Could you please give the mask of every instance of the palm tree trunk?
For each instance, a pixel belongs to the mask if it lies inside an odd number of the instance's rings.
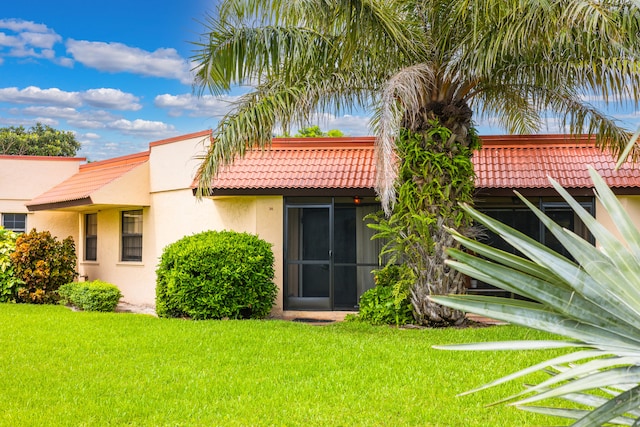
[[[470,127],[470,118],[460,121],[460,116],[454,117],[434,114],[433,110],[429,110],[421,124],[412,123],[415,130],[402,131],[397,144],[401,162],[398,185],[398,202],[392,215],[396,217],[396,224],[403,225],[401,232],[405,242],[402,246],[403,258],[415,273],[416,281],[411,294],[414,315],[418,324],[429,326],[442,326],[459,325],[465,321],[464,313],[436,304],[429,299],[429,295],[461,294],[465,292],[465,276],[445,266],[446,248],[459,246],[450,236],[445,227],[455,228],[463,232],[470,230],[470,220],[459,207],[460,202],[473,203],[474,173],[471,159],[474,150],[479,147],[479,139]]]

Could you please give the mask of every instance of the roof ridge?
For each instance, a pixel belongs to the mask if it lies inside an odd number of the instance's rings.
[[[105,169],[122,166],[129,165],[133,165],[141,163],[148,161],[149,157],[149,151],[142,152],[108,159],[99,161],[91,162],[81,165],[80,166],[80,172],[85,171],[100,169]]]

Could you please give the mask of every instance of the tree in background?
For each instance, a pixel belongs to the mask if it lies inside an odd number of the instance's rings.
[[[326,132],[323,132],[318,125],[313,125],[315,126],[306,127],[299,130],[295,135],[295,137],[340,137],[344,136],[343,132],[337,129],[332,129]]]
[[[298,130],[294,136],[294,137],[299,138],[327,137],[343,137],[344,133],[338,129],[331,129],[326,132],[322,131],[318,125],[313,126],[305,127]],[[282,135],[278,135],[278,137],[288,137],[292,136],[286,132]]]
[[[47,125],[37,123],[36,125],[26,130],[23,126],[0,128],[0,154],[9,155],[27,155],[50,156],[71,157],[75,156],[77,151],[81,145],[76,139],[74,134],[69,131],[63,131],[57,130]]]
[[[435,304],[426,296],[462,292],[462,276],[453,274],[444,263],[444,247],[459,245],[443,230],[465,224],[465,212],[458,209],[456,197],[472,197],[474,175],[470,157],[477,143],[473,130],[473,113],[492,119],[511,133],[532,133],[540,131],[547,113],[559,118],[559,124],[572,134],[594,133],[598,145],[619,154],[629,140],[629,133],[586,101],[594,95],[610,103],[623,104],[630,99],[637,102],[640,89],[638,66],[639,9],[635,2],[615,0],[563,0],[554,2],[489,0],[399,0],[383,2],[367,0],[309,0],[301,3],[278,0],[222,0],[210,18],[199,51],[195,56],[198,87],[216,94],[226,94],[233,86],[251,84],[252,88],[219,123],[213,132],[214,140],[199,170],[199,194],[203,194],[220,168],[251,149],[269,146],[274,128],[307,123],[312,115],[325,112],[339,113],[356,108],[373,109],[377,151],[377,192],[387,217],[394,213],[397,192],[403,184],[397,177],[405,156],[396,144],[438,154],[419,166],[428,173],[415,177],[418,194],[432,186],[443,196],[421,198],[411,211],[434,213],[431,221],[423,223],[425,235],[430,234],[420,250],[426,258],[425,264],[411,266],[416,276],[413,294],[418,323],[433,325],[448,325],[463,322],[464,314]],[[441,173],[439,168],[446,161],[452,165],[451,173]],[[413,234],[410,222],[398,232],[408,236]]]

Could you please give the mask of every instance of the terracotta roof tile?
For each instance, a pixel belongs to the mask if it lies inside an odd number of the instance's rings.
[[[615,159],[609,151],[596,148],[589,136],[576,139],[562,135],[529,135],[527,136],[509,136],[483,137],[483,148],[475,153],[473,160],[476,174],[476,188],[552,188],[547,177],[552,177],[566,188],[589,188],[593,186],[587,170],[588,165],[593,166],[612,188],[640,187],[640,169],[637,164],[625,163],[619,170],[615,171]]]
[[[121,177],[128,172],[140,165],[148,161],[149,156],[149,152],[140,153],[102,161],[94,162],[81,165],[79,172],[26,204],[29,207],[86,199],[90,197],[93,193]]]
[[[473,160],[477,177],[476,188],[514,189],[519,188],[552,188],[547,176],[553,177],[567,188],[592,188],[586,165],[592,165],[606,180],[611,187],[640,187],[640,169],[637,165],[625,164],[619,171],[615,171],[615,161],[611,154],[595,147],[592,139],[587,136],[575,138],[564,135],[511,135],[482,137],[484,147],[474,155]],[[301,139],[297,138],[275,139],[271,148],[264,151],[251,151],[243,158],[238,158],[231,166],[224,168],[212,182],[212,190],[308,189],[325,188],[373,188],[375,176],[374,137],[356,138],[317,138]]]
[[[236,189],[290,189],[313,188],[372,188],[374,183],[373,138],[353,138],[345,139],[320,138],[307,140],[289,139],[275,140],[269,150],[248,152],[244,158],[238,159],[230,166],[223,169],[213,183],[213,188]]]

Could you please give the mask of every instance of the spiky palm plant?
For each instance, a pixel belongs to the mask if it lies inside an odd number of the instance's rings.
[[[575,419],[574,426],[598,426],[606,424],[640,426],[640,233],[612,191],[593,168],[588,169],[595,186],[596,196],[617,227],[617,235],[607,229],[593,217],[556,182],[551,180],[555,188],[577,213],[596,239],[599,246],[594,246],[572,232],[559,226],[524,198],[520,197],[564,246],[575,260],[568,259],[515,230],[469,207],[463,207],[476,220],[503,238],[526,257],[516,256],[469,239],[452,230],[453,235],[468,251],[451,249],[448,264],[453,268],[473,277],[530,299],[526,300],[467,295],[459,296],[432,296],[433,300],[442,305],[532,328],[555,333],[567,338],[563,340],[485,343],[444,346],[440,348],[463,350],[568,348],[576,350],[491,382],[469,392],[479,391],[539,371],[547,371],[552,375],[549,379],[504,400],[523,409]],[[529,406],[546,398],[561,398],[573,402],[567,407]]]

